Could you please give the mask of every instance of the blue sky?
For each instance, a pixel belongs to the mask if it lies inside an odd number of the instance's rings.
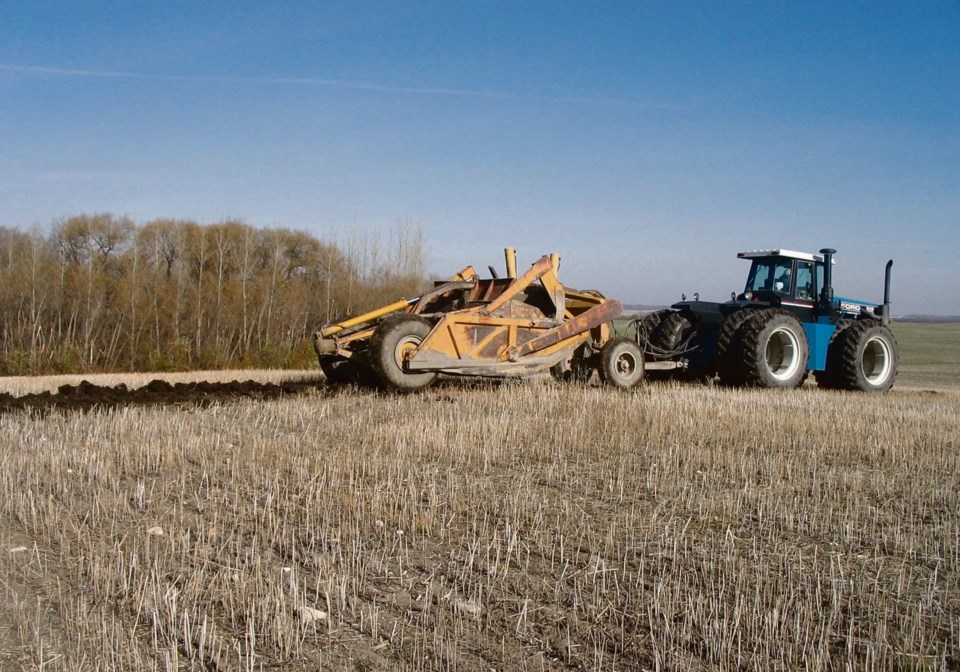
[[[743,285],[747,265],[735,259],[736,251],[779,246],[811,252],[828,245],[838,249],[835,286],[846,297],[881,299],[883,263],[894,257],[894,313],[960,313],[960,2],[444,2],[252,3],[6,2],[0,10],[0,225],[26,228],[77,213],[110,211],[143,221],[164,215],[210,222],[237,216],[257,226],[286,226],[316,233],[387,230],[398,217],[421,222],[428,238],[430,271],[445,275],[467,265],[501,264],[503,246],[517,246],[522,266],[551,250],[562,254],[561,280],[633,303],[666,304],[685,292],[720,300]]]

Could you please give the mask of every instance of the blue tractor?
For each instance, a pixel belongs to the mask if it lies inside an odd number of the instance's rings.
[[[744,291],[721,303],[685,299],[668,309],[651,313],[636,321],[637,345],[643,350],[646,370],[651,377],[684,377],[717,380],[721,385],[770,388],[793,388],[802,385],[812,371],[819,387],[884,393],[894,384],[898,369],[897,344],[889,326],[891,259],[886,266],[883,305],[835,297],[832,284],[833,249],[821,249],[819,255],[777,249],[741,252],[737,257],[752,261]]]

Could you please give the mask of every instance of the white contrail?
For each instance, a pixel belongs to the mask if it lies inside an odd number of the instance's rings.
[[[115,78],[136,78],[140,76],[130,73],[103,71],[95,71],[39,66],[30,66],[7,64],[0,64],[0,70],[28,73],[86,77]]]
[[[468,97],[541,102],[615,106],[652,109],[677,109],[677,106],[651,104],[621,99],[596,97],[556,96],[521,94],[481,90],[426,87],[410,87],[386,85],[377,83],[306,77],[256,77],[222,76],[156,75],[124,71],[114,71],[79,69],[45,66],[6,64],[0,63],[0,71],[16,72],[30,74],[88,78],[136,79],[143,80],[193,82],[315,86],[353,90],[408,94]]]

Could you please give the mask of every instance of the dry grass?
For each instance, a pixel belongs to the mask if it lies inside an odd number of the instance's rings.
[[[196,411],[144,407],[33,419],[21,414],[0,417],[0,431],[7,439],[0,455],[0,573],[8,614],[0,613],[0,665],[48,670],[423,669],[745,669],[957,669],[960,646],[959,394],[897,391],[885,396],[833,393],[810,389],[782,394],[654,385],[629,394],[535,380],[526,384],[439,387],[418,395],[386,396],[360,392],[220,405]],[[297,615],[304,605],[330,614],[310,624]]]

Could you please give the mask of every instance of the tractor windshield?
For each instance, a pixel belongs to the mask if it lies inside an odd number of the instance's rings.
[[[788,259],[771,257],[767,258],[754,259],[751,267],[746,286],[744,291],[754,292],[763,291],[771,291],[784,294],[789,294],[791,290],[793,259]]]

